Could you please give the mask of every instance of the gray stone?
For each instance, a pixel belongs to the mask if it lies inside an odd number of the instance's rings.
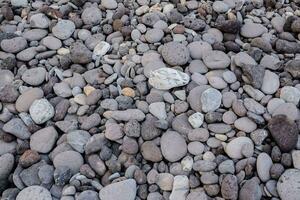
[[[85,8],[82,13],[81,17],[84,23],[86,24],[95,25],[100,23],[102,19],[102,13],[98,8],[94,6],[90,6],[90,7]]]
[[[269,30],[266,27],[261,24],[254,23],[248,22],[249,23],[245,23],[241,28],[241,35],[244,37],[249,38],[253,38],[258,37],[267,32]]]
[[[45,14],[41,13],[36,13],[38,14],[35,14],[31,16],[29,22],[30,20],[30,23],[31,27],[36,28],[38,28],[45,29],[49,27],[51,21],[49,19]]]
[[[108,111],[104,112],[103,116],[106,118],[112,118],[118,121],[125,121],[134,120],[141,121],[145,118],[145,114],[141,111],[137,109],[126,109],[128,110],[120,111]]]
[[[34,122],[38,124],[42,124],[50,119],[54,116],[55,112],[53,106],[49,103],[47,99],[38,99],[40,100],[35,100],[32,104],[29,109],[29,112]]]
[[[118,200],[135,200],[137,188],[136,187],[136,183],[134,179],[130,179],[126,180],[110,184],[106,186],[102,189],[100,191],[99,196],[101,200],[113,200],[111,199]]]
[[[217,90],[213,88],[209,88],[205,90],[204,90],[201,95],[200,102],[201,100],[202,110],[204,112],[211,112],[216,110],[220,107],[222,99],[222,94]]]
[[[172,66],[179,65],[183,65],[187,63],[190,57],[190,54],[188,48],[184,45],[178,42],[168,42],[170,43],[166,43],[162,48],[161,54],[166,63]]]
[[[187,145],[184,138],[178,133],[174,131],[168,131],[162,135],[161,140],[161,149],[162,153],[165,158],[166,159],[171,162],[174,162],[179,160],[186,155],[187,151]]]
[[[12,154],[8,153],[6,154],[5,154],[1,156],[0,157],[1,166],[0,167],[0,179],[7,179],[7,178],[12,170],[14,166],[14,156]]]
[[[202,59],[206,66],[210,69],[223,69],[228,67],[231,61],[230,60],[229,56],[224,53],[225,52],[215,50],[213,51],[211,51],[205,52]]]
[[[27,42],[25,38],[21,37],[16,37],[9,39],[5,39],[1,41],[1,49],[6,52],[11,53],[17,53],[21,51],[26,48],[27,44]]]
[[[30,135],[31,135],[28,129],[22,120],[18,118],[14,118],[9,121],[10,122],[5,123],[3,127],[3,131],[4,131],[13,135],[21,139],[29,139]]]
[[[17,195],[16,200],[52,200],[52,198],[51,194],[46,188],[39,186],[31,186],[24,189]]]
[[[59,20],[55,26],[53,26],[52,31],[53,35],[59,39],[63,40],[68,39],[72,35],[75,30],[75,26],[74,22],[73,22],[69,20]]]
[[[73,148],[75,150],[81,153],[85,152],[84,151],[85,146],[91,136],[90,135],[87,131],[80,130],[76,130],[67,134],[67,141]]]
[[[41,153],[47,153],[51,151],[54,146],[56,141],[58,137],[58,133],[57,132],[53,126],[50,126],[39,130],[32,135],[31,134],[30,141],[30,147],[31,149]]]
[[[25,71],[22,75],[22,80],[26,83],[33,86],[37,86],[44,82],[44,79],[45,81],[47,71],[44,68],[40,67],[35,67],[37,68],[32,68]]]
[[[296,169],[287,169],[281,176],[278,181],[277,184],[277,191],[279,195],[279,197],[283,200],[296,200],[299,198],[300,194],[300,187],[299,182],[300,174],[300,170]]]
[[[257,170],[258,175],[261,181],[266,182],[270,179],[270,170],[273,164],[271,157],[268,154],[264,153],[260,153],[257,158],[256,168]]]
[[[82,164],[83,166],[84,161],[80,153],[79,153],[75,151],[65,151],[58,154],[54,157],[53,163],[55,168],[64,167],[70,168],[72,172],[72,174],[78,173],[81,166]]]

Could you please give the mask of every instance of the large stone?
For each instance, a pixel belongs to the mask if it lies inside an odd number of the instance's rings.
[[[262,85],[261,90],[266,94],[274,94],[278,89],[280,85],[279,78],[279,76],[273,72],[266,70],[264,76]]]
[[[178,133],[174,131],[168,131],[162,135],[161,140],[161,150],[164,157],[166,159],[171,162],[175,162],[179,160],[185,156],[187,152],[187,145],[185,139]]]
[[[58,134],[56,130],[53,126],[48,126],[48,127],[41,129],[34,133],[30,138],[30,147],[31,149],[41,153],[47,153],[51,151],[58,137]]]
[[[280,98],[286,101],[286,102],[295,103],[293,104],[298,105],[300,98],[300,90],[298,88],[290,86],[283,86],[285,87],[281,88],[280,93]]]
[[[101,200],[135,200],[137,190],[136,185],[136,183],[134,179],[129,179],[127,180],[126,180],[110,184],[106,186],[102,189],[100,191],[99,196]]]
[[[4,131],[13,135],[21,139],[29,139],[30,135],[31,135],[28,129],[22,120],[18,118],[13,118],[5,124],[4,123],[3,130]]]
[[[240,190],[239,195],[239,200],[261,200],[262,194],[262,193],[261,189],[259,185],[255,179],[250,179],[252,180],[247,180],[244,184]]]
[[[261,24],[254,23],[248,22],[249,23],[245,23],[241,28],[241,35],[244,37],[249,38],[253,38],[258,37],[267,32],[268,32],[268,29],[264,26]]]
[[[166,43],[162,48],[161,54],[166,63],[172,66],[181,65],[183,65],[187,63],[190,57],[190,54],[188,48],[184,45],[178,42],[168,42],[170,43]]]
[[[80,130],[76,130],[67,134],[67,140],[69,144],[73,147],[73,149],[81,153],[85,152],[84,151],[85,146],[91,136],[90,135],[87,131]]]
[[[277,191],[279,195],[279,197],[283,200],[298,200],[300,195],[300,181],[299,183],[300,177],[300,170],[296,169],[287,169],[281,176],[278,181],[277,184]]]
[[[22,80],[26,83],[33,86],[37,86],[41,84],[45,80],[47,71],[42,67],[35,67],[37,68],[32,68],[25,71],[22,75]]]
[[[38,124],[41,124],[47,121],[53,117],[55,113],[53,106],[49,103],[47,99],[38,99],[40,100],[35,100],[32,104],[29,109],[29,112],[34,122]]]
[[[221,51],[213,50],[215,51],[209,51],[204,53],[204,55],[202,59],[206,66],[210,69],[223,69],[228,67],[231,61],[228,55]]]
[[[266,153],[262,152],[264,153],[260,153],[257,158],[256,169],[257,167],[257,173],[261,181],[266,182],[269,180],[270,180],[270,170],[273,164],[271,157]]]
[[[220,107],[222,99],[222,94],[217,90],[213,88],[208,88],[210,89],[206,89],[203,93],[202,91],[200,102],[201,100],[202,107],[202,111],[205,112],[211,112],[216,110]]]
[[[64,167],[70,168],[72,173],[74,174],[78,172],[81,166],[84,162],[83,158],[80,153],[71,150],[69,151],[65,151],[58,154],[54,157],[53,162],[55,168]]]
[[[171,200],[185,200],[189,191],[189,180],[187,176],[183,175],[178,175],[174,177],[173,186],[171,194],[169,198]]]
[[[298,140],[298,128],[295,122],[287,117],[286,115],[276,115],[271,118],[268,123],[268,128],[272,136],[279,147],[283,152],[288,152],[295,148]]]
[[[252,150],[252,155],[254,150],[254,145],[251,139],[247,137],[239,137],[232,140],[226,145],[225,150],[225,151],[230,158],[236,159],[240,159],[244,157],[249,157],[253,155],[247,156],[245,156],[243,151],[246,146],[248,150],[249,149]],[[251,153],[250,151],[249,154]]]
[[[229,199],[236,200],[238,197],[238,180],[236,176],[232,175],[226,175],[222,181],[221,186],[221,193],[223,198],[225,199]]]
[[[190,78],[188,74],[187,74],[171,68],[161,68],[150,72],[149,83],[152,86],[157,89],[164,90],[168,90],[172,88],[177,87],[183,86],[189,83]]]
[[[16,200],[52,200],[52,198],[51,194],[46,188],[39,186],[30,186],[24,189],[17,195]]]
[[[75,26],[74,22],[73,22],[69,20],[59,20],[56,24],[52,29],[52,32],[54,36],[62,40],[64,40],[68,39],[72,35],[75,30]]]
[[[262,86],[264,77],[265,71],[264,67],[259,65],[253,65],[245,64],[247,65],[242,65],[241,68],[242,69],[245,82],[247,82],[249,83],[254,87],[259,89]]]
[[[73,63],[82,64],[86,64],[92,61],[92,52],[81,42],[76,42],[72,44],[70,48],[70,57]]]

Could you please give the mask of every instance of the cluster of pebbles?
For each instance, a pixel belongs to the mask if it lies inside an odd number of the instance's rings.
[[[299,109],[300,91],[300,0],[224,0],[220,1],[172,0],[57,0],[53,1],[3,0],[0,5],[0,200],[205,200],[259,200],[263,199],[280,200],[300,200],[300,113]]]

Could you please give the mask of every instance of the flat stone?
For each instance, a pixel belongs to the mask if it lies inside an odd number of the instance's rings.
[[[280,84],[279,80],[279,76],[276,74],[268,70],[266,70],[264,76],[261,89],[265,94],[274,94],[279,88]]]
[[[296,200],[299,198],[300,194],[300,185],[299,181],[300,177],[300,170],[296,169],[287,169],[281,176],[278,181],[277,184],[277,191],[279,195],[279,197],[283,200]]]
[[[47,153],[51,151],[54,146],[56,141],[58,137],[58,134],[56,130],[53,126],[49,126],[47,127],[39,130],[30,136],[30,147],[31,149],[41,153]]]
[[[187,145],[184,138],[178,133],[174,131],[168,131],[162,135],[161,140],[161,150],[164,157],[166,159],[171,162],[174,162],[179,160],[186,155],[187,151]]]
[[[149,112],[155,116],[156,118],[161,119],[165,119],[167,118],[167,114],[165,108],[165,103],[163,102],[154,102],[156,103],[151,103],[149,106]]]
[[[14,156],[12,154],[8,153],[6,154],[5,154],[1,156],[0,157],[1,166],[0,167],[0,179],[7,179],[14,166]]]
[[[75,26],[74,22],[73,22],[69,20],[60,20],[55,24],[57,25],[53,26],[52,31],[53,35],[58,38],[62,40],[68,39],[73,33],[75,30]]]
[[[256,123],[251,120],[247,117],[243,117],[238,119],[234,122],[234,126],[238,129],[247,133],[249,133],[255,130],[257,127]]]
[[[37,86],[44,82],[44,79],[45,81],[47,71],[44,68],[40,67],[35,67],[37,68],[32,68],[25,71],[22,75],[22,80],[26,83],[33,86]]]
[[[261,181],[266,182],[271,179],[270,174],[270,170],[273,164],[271,157],[268,154],[264,153],[260,153],[257,158],[256,165],[257,172],[259,177]]]
[[[247,180],[241,188],[239,194],[239,199],[242,200],[260,200],[262,196],[262,191],[259,185],[256,180],[252,179],[248,180]]]
[[[49,103],[47,99],[38,99],[40,100],[35,100],[32,104],[29,109],[29,112],[34,122],[38,124],[41,124],[47,121],[53,117],[55,113],[53,106]]]
[[[226,175],[222,181],[221,186],[221,193],[223,198],[228,199],[237,199],[238,197],[238,180],[236,176],[232,175]]]
[[[242,152],[243,148],[247,145],[252,149],[252,155],[253,153],[254,147],[253,143],[251,139],[247,137],[239,137],[232,140],[226,145],[225,150],[225,151],[230,158],[236,159],[240,159],[244,157]]]
[[[190,57],[190,54],[188,48],[184,45],[178,42],[168,42],[170,43],[166,43],[162,48],[161,54],[166,63],[172,66],[181,65],[183,65],[187,63]]]
[[[73,151],[69,150],[71,151],[65,151],[58,154],[54,157],[53,163],[55,168],[64,167],[70,168],[72,172],[72,174],[78,173],[81,166],[82,164],[83,166],[84,161],[80,153]]]
[[[171,68],[160,68],[150,72],[149,80],[149,84],[155,88],[157,89],[164,90],[168,90],[172,88],[177,87],[183,86],[189,83],[190,79],[189,75],[187,74]]]
[[[253,38],[258,37],[267,32],[269,30],[266,27],[261,24],[253,23],[245,23],[241,28],[241,32],[240,34],[244,37],[249,38]]]
[[[39,186],[30,186],[22,190],[19,193],[16,198],[16,200],[52,200],[52,198],[51,194],[46,188]]]
[[[172,191],[169,198],[171,200],[175,200],[186,199],[187,195],[189,191],[189,180],[187,176],[183,175],[178,175],[174,177],[173,186]]]
[[[118,200],[135,200],[137,190],[136,185],[136,181],[133,179],[128,179],[126,180],[110,184],[101,189],[99,193],[99,196],[101,200],[113,200],[111,199]]]
[[[290,86],[283,86],[285,87],[281,88],[280,93],[280,98],[286,101],[286,102],[293,103],[296,105],[299,103],[300,97],[300,90],[297,88]]]
[[[216,110],[220,107],[222,99],[222,94],[217,90],[213,88],[208,88],[202,92],[200,100],[202,105],[202,111],[205,112],[211,112]]]
[[[223,69],[228,67],[231,61],[228,55],[221,51],[213,50],[215,51],[211,51],[205,52],[202,59],[206,66],[210,69]]]
[[[108,111],[104,112],[103,116],[106,118],[112,118],[118,121],[127,121],[132,120],[143,121],[145,117],[145,115],[141,110],[135,109],[126,109],[128,110],[120,111]]]
[[[3,127],[3,131],[4,131],[13,135],[17,137],[17,138],[24,139],[29,139],[30,135],[31,135],[28,129],[22,120],[18,118],[14,118],[12,119],[6,123],[5,123]]]
[[[298,128],[295,122],[284,115],[276,115],[269,120],[268,124],[268,128],[272,136],[278,145],[282,152],[288,152],[295,148],[298,140]]]
[[[204,115],[202,113],[198,112],[195,113],[189,116],[188,120],[190,124],[191,124],[193,128],[197,128],[201,127],[201,126],[203,123],[204,119]]]
[[[21,37],[16,37],[9,39],[5,39],[1,41],[1,47],[3,51],[10,53],[17,53],[21,51],[26,48],[27,44],[27,42],[25,38]]]
[[[74,130],[76,131],[71,131],[71,132],[67,134],[67,140],[68,144],[70,144],[74,150],[79,151],[77,152],[83,153],[84,151],[85,146],[91,136],[87,131],[79,130]]]

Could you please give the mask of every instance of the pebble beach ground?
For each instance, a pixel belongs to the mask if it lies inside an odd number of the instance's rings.
[[[11,0],[0,0],[0,200],[219,200],[300,200],[300,113],[299,109],[300,91],[300,0],[225,0],[219,1],[193,0]]]

